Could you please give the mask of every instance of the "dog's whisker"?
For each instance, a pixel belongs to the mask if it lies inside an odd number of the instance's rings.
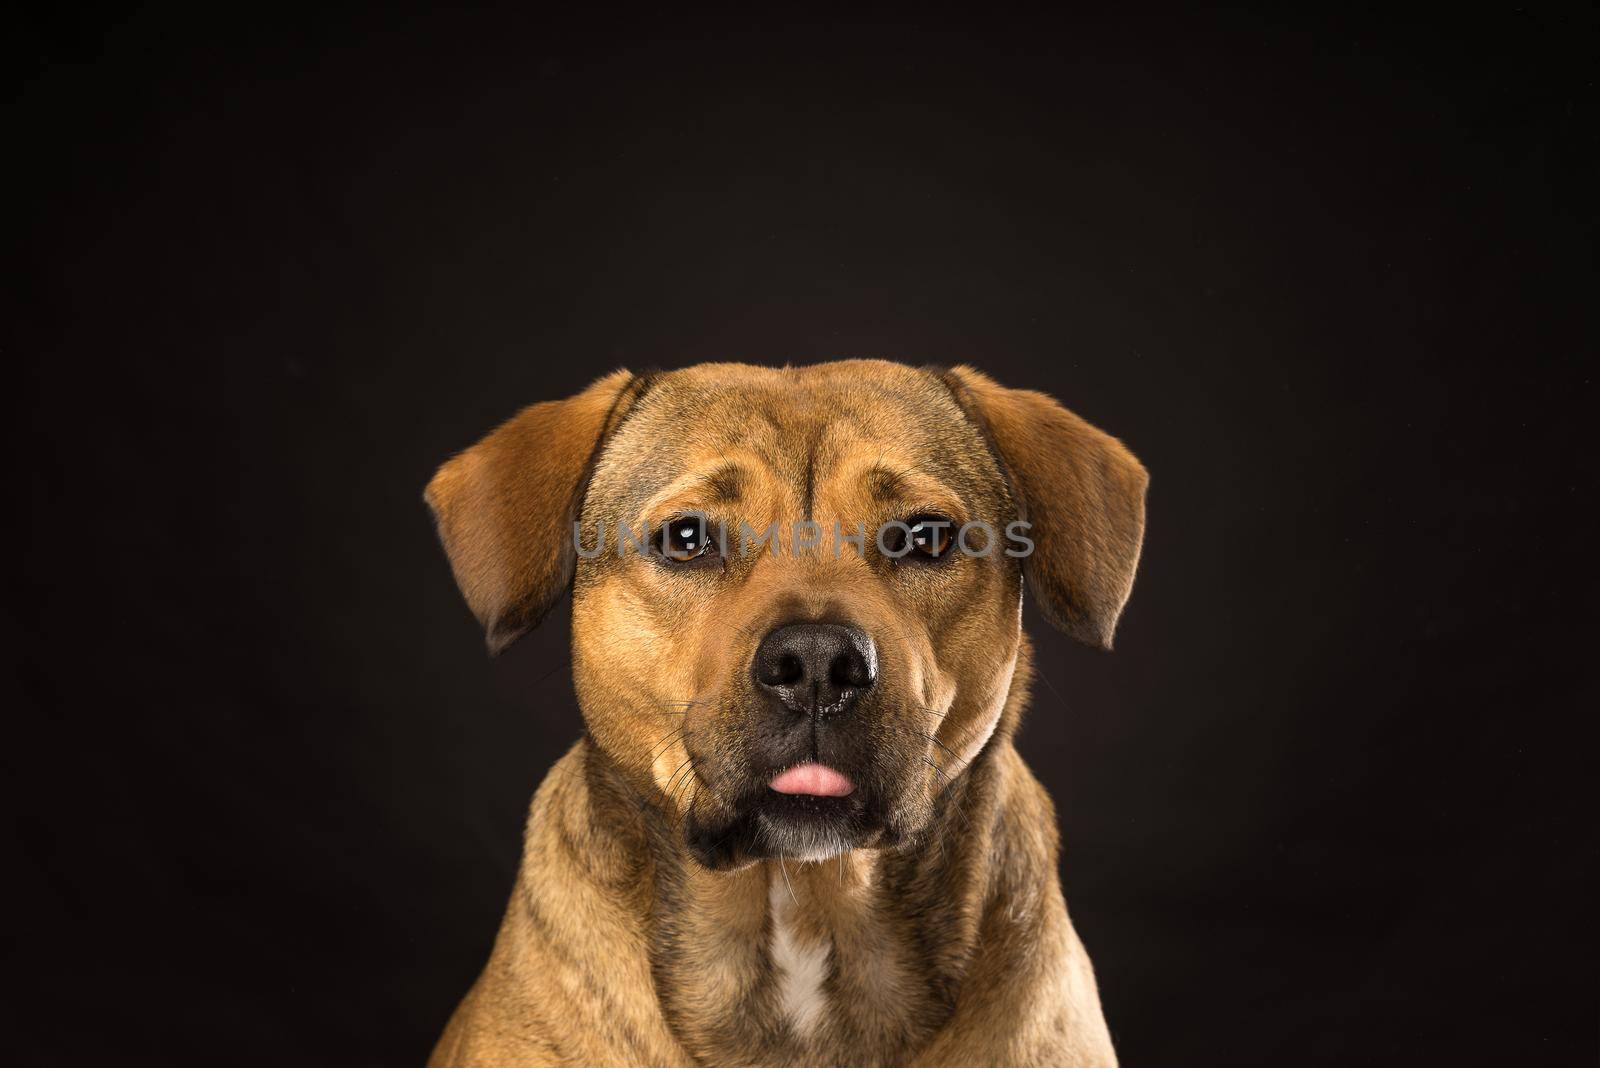
[[[687,817],[689,809],[693,805],[697,775],[691,764],[687,774],[673,792],[671,799],[671,808],[676,810],[677,814],[673,819],[675,827],[681,829]],[[678,795],[682,793],[681,804]]]
[[[1066,700],[1057,688],[1055,687],[1041,667],[1036,664],[1034,666],[1034,673],[1044,682],[1046,686],[1063,706],[1067,704]]]
[[[681,829],[687,817],[689,809],[692,805],[697,792],[698,774],[693,764],[693,755],[691,754],[686,762],[687,772],[669,796],[669,812],[676,809],[675,826]]]
[[[952,798],[947,801],[948,808],[955,813],[967,831],[971,832],[972,828],[970,823],[956,799]],[[953,785],[954,780],[947,771],[924,756],[923,761],[937,774],[943,777],[946,782]]]
[[[688,814],[692,809],[698,796],[698,785],[691,776],[690,785],[683,801],[678,819],[678,827],[682,828],[686,822]]]
[[[787,874],[784,859],[781,854],[777,858],[779,861],[781,871],[793,903],[798,907],[798,900],[793,890],[792,885]]]
[[[953,760],[958,763],[962,763],[962,758],[941,741],[934,736],[920,731],[916,731],[920,735],[937,746]]]
[[[674,793],[674,781],[678,776],[678,772],[682,772],[690,763],[690,759],[685,759],[682,764],[678,764],[677,770],[668,775],[666,784],[661,789],[662,796],[666,799],[668,807],[672,802],[672,793]]]
[[[558,672],[570,666],[568,662],[561,661],[534,681],[533,686],[535,688],[552,677]]]
[[[883,724],[890,729],[917,736],[931,742],[945,752],[955,763],[965,763],[959,755],[933,735],[908,725],[893,723]]]
[[[692,763],[692,756],[690,756],[677,768],[669,778],[668,783],[667,795],[670,802],[674,792],[673,783],[681,772]]]
[[[667,735],[651,752],[649,761],[650,765],[663,754],[670,745],[684,735],[685,725],[681,724],[670,731]]]
[[[686,763],[678,770],[683,771],[686,766],[688,771],[673,789],[672,794],[674,800],[680,792],[684,792],[694,781],[696,774],[693,764],[693,758],[692,753]]]

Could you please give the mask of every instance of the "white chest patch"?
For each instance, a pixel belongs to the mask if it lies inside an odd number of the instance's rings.
[[[804,1037],[812,1033],[826,1009],[826,996],[822,987],[828,973],[829,951],[827,945],[804,945],[796,939],[793,922],[794,901],[788,886],[781,874],[772,881],[769,895],[772,923],[771,959],[777,972],[781,1008],[797,1035]]]

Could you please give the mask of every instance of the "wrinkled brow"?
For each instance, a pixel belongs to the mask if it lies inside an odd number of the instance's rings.
[[[652,499],[656,502],[664,500],[690,500],[697,506],[707,507],[724,504],[736,503],[741,500],[749,475],[743,467],[733,462],[726,462],[708,471],[689,475],[667,486]]]
[[[737,505],[745,501],[761,485],[756,480],[762,476],[746,462],[735,459],[720,458],[708,469],[688,471],[638,504],[638,513],[652,517],[663,516],[670,512],[704,512]]]
[[[697,479],[694,486],[704,493],[708,504],[725,504],[738,502],[742,496],[747,474],[743,468],[736,464],[729,463],[720,466]]]
[[[868,492],[876,501],[892,501],[906,496],[904,476],[880,464],[876,464],[867,470],[864,477]]]
[[[870,467],[860,476],[869,495],[876,501],[886,504],[912,504],[944,507],[955,515],[963,501],[962,495],[942,480],[916,468],[897,470],[880,462]]]

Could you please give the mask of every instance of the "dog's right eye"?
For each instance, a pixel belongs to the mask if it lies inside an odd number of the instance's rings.
[[[662,525],[656,536],[656,547],[659,554],[666,561],[678,564],[696,563],[715,560],[720,554],[714,531],[702,516],[691,515],[670,519]]]

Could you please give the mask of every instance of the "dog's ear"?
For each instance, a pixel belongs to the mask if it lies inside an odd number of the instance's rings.
[[[1089,424],[1043,393],[1003,387],[977,370],[963,366],[943,373],[944,380],[968,414],[984,430],[1008,480],[1021,519],[1027,520],[1034,549],[1024,561],[1024,572],[1045,616],[1056,626],[1086,644],[1109,650],[1117,621],[1130,594],[1142,544],[1148,474],[1121,442]]]
[[[485,628],[490,655],[497,655],[539,622],[572,581],[576,556],[571,525],[580,512],[591,468],[605,440],[648,380],[617,370],[569,399],[535,404],[519,412],[476,444],[442,465],[424,492],[457,582],[471,610]]]

